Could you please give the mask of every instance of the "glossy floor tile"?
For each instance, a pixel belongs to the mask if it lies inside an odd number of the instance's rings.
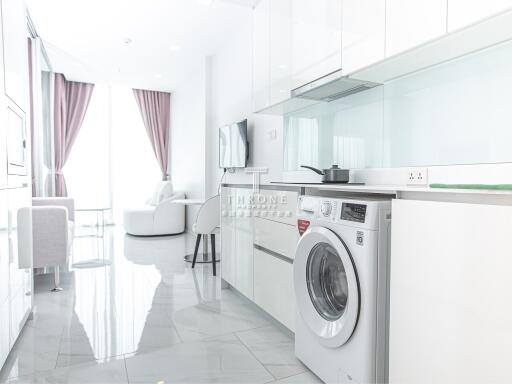
[[[107,229],[103,238],[81,237],[75,239],[69,270],[61,274],[63,291],[56,293],[48,292],[52,285],[52,275],[36,275],[33,318],[29,320],[0,374],[0,382],[37,383],[265,383],[283,380],[290,382],[316,383],[318,379],[293,356],[293,339],[253,304],[228,289],[221,289],[221,278],[212,276],[211,265],[197,265],[195,269],[183,261],[183,256],[192,251],[195,238],[189,235],[165,237],[139,238],[126,235],[118,228],[112,227]]]

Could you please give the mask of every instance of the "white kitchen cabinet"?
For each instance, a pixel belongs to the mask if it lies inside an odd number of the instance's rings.
[[[447,30],[447,0],[386,0],[386,56],[388,57],[404,51],[445,34]]]
[[[235,285],[235,264],[236,248],[235,217],[231,216],[232,208],[231,188],[223,188],[221,196],[221,263],[222,277],[228,284]]]
[[[290,92],[292,88],[291,65],[291,61],[292,21],[291,17],[292,13],[292,0],[272,0],[270,6],[270,101],[271,106],[290,97]]]
[[[253,13],[253,109],[257,111],[270,105],[270,17],[270,0],[261,0],[256,6]]]
[[[263,217],[266,219],[283,223],[295,226],[296,224],[296,217],[298,194],[297,192],[272,190],[260,190],[260,193],[255,198],[257,204],[265,207],[264,211],[268,214]]]
[[[342,68],[344,73],[348,74],[377,62],[385,58],[385,45],[386,35],[385,30],[386,8],[386,0],[343,0],[342,17]]]
[[[291,48],[292,80],[291,87],[296,88],[342,68],[342,0],[292,0],[292,43]]]
[[[9,297],[11,309],[11,320],[10,334],[11,346],[14,344],[24,324],[32,306],[32,269],[20,269],[20,250],[31,251],[31,247],[26,248],[27,244],[26,234],[31,232],[31,226],[26,227],[27,223],[20,223],[18,220],[18,212],[20,208],[30,206],[31,204],[31,189],[27,187],[23,188],[16,188],[7,190],[8,198],[8,228],[9,250]]]
[[[26,102],[28,74],[27,27],[26,8],[24,0],[2,0],[3,47],[4,55],[4,66],[5,78],[4,91],[22,110],[26,111],[25,101]]]
[[[491,16],[512,8],[512,0],[448,0],[448,32],[456,30]]]
[[[9,275],[10,263],[9,258],[8,219],[8,209],[7,190],[0,190],[0,304],[9,299]]]
[[[512,206],[420,201],[394,200],[392,208],[393,216],[392,228],[390,286],[389,383],[500,383],[511,382],[512,376],[510,369],[510,346],[512,342],[512,280],[509,275],[512,268]]]
[[[295,259],[295,252],[299,236],[298,230],[296,225],[291,225],[256,217],[254,220],[254,244],[265,248],[282,255],[291,260]]]
[[[248,298],[253,299],[253,218],[249,215],[243,214],[236,217],[236,251],[235,274],[235,287]],[[237,203],[243,206],[247,205],[252,194],[252,189],[247,189],[241,188],[237,190]],[[241,208],[242,213],[246,210]]]
[[[291,260],[277,257],[273,254],[267,252],[264,250],[254,249],[254,300],[260,307],[293,332],[295,328],[296,305],[293,278],[293,264]]]
[[[221,197],[222,205],[221,240],[222,278],[247,297],[253,299],[253,218],[249,216],[244,216],[245,209],[242,207],[248,204],[252,189],[238,188],[223,188]]]

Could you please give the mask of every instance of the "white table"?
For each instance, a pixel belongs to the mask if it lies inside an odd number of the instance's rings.
[[[203,234],[202,237],[203,247],[202,258],[197,260],[196,259],[196,263],[212,263],[212,256],[209,252],[208,246],[209,238],[208,234]],[[204,204],[206,200],[204,199],[177,199],[173,201],[174,203],[193,206],[200,206]],[[184,260],[191,263],[193,260],[194,254],[188,254],[184,256]],[[215,257],[217,262],[221,261],[218,255],[220,254],[216,253]]]
[[[105,258],[105,249],[104,245],[105,229],[105,212],[111,210],[111,207],[85,207],[81,208],[76,208],[75,212],[96,212],[96,234],[79,235],[74,238],[96,238],[97,244],[97,249],[99,253],[100,246],[102,250],[102,257],[100,258],[98,253],[98,258],[85,260],[80,261],[72,264],[73,268],[94,268],[107,266],[111,265],[111,260]]]
[[[105,212],[110,210],[113,208],[109,207],[93,207],[91,208],[77,208],[76,207],[75,212],[96,212],[96,237],[103,237],[104,235],[105,221]],[[87,236],[83,236],[85,237],[89,236],[88,234]],[[83,237],[81,236],[76,236],[79,237]],[[100,219],[101,216],[101,221]],[[100,230],[101,227],[101,232]]]

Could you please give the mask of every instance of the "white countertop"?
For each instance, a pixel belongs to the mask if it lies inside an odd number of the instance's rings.
[[[306,183],[302,184],[281,182],[276,182],[265,185],[274,186],[300,187],[309,188],[315,188],[323,190],[354,192],[365,193],[394,194],[403,192],[436,193],[464,194],[481,195],[512,195],[512,190],[479,189],[458,189],[432,188],[424,186],[391,185],[373,185],[369,184],[361,185],[333,184],[310,184]]]

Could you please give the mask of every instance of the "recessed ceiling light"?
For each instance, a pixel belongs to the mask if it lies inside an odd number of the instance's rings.
[[[210,6],[213,2],[213,0],[197,0],[197,2],[199,5],[206,6]]]
[[[287,65],[283,64],[281,64],[277,67],[280,69],[286,69],[287,67]]]
[[[161,78],[164,76],[160,73],[156,73],[158,74],[155,74],[155,78]]]
[[[182,47],[181,49],[181,46],[177,45],[172,45],[168,48],[170,48],[170,50],[176,52],[181,51]]]

